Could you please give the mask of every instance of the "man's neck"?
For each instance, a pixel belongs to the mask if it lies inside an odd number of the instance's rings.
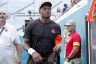
[[[5,22],[4,24],[2,24],[1,23],[0,28],[3,28],[5,26]]]
[[[44,23],[49,23],[50,22],[50,18],[40,18],[41,22]]]
[[[1,28],[3,28],[5,26],[3,25],[1,26],[0,27]]]
[[[3,28],[5,26],[0,26],[0,28]]]

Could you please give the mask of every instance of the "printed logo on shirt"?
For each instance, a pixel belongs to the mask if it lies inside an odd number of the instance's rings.
[[[55,29],[51,29],[51,33],[54,33],[55,35]]]

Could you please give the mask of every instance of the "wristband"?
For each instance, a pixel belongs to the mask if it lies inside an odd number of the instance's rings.
[[[29,47],[28,52],[31,56],[34,51],[35,53],[35,50],[31,48],[30,49]]]

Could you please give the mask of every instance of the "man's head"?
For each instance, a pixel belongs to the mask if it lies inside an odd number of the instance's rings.
[[[64,4],[64,7],[67,7],[67,4]]]
[[[0,10],[0,27],[4,26],[6,22],[7,16],[5,10],[1,9]]]
[[[51,2],[43,2],[40,6],[39,11],[40,15],[45,18],[50,18],[51,14],[51,9],[52,5]]]
[[[74,20],[70,20],[64,25],[67,29],[69,33],[70,32],[74,31],[76,27],[76,22],[75,24]]]

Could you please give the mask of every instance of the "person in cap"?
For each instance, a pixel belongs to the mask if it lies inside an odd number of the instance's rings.
[[[17,33],[17,30],[15,29],[16,28],[11,25],[7,23],[7,13],[4,11],[6,10],[0,9],[0,64],[21,64],[21,52],[22,48],[20,42],[21,44],[19,37]],[[17,60],[15,56],[16,55],[15,50],[16,48],[17,54]],[[13,61],[15,60],[18,62]]]
[[[65,44],[66,46],[65,59],[65,63],[63,64],[81,64],[81,39],[80,35],[76,32],[76,24],[73,20],[69,20],[64,26],[65,26],[68,32],[67,37]]]
[[[40,18],[33,21],[34,22],[29,23],[25,30],[24,39],[24,45],[23,43],[24,48],[28,51],[29,55],[29,57],[27,63],[28,64],[53,64],[53,59],[55,55],[55,54],[60,48],[60,44],[56,45],[54,40],[55,38],[59,33],[60,36],[61,32],[61,29],[59,25],[51,20],[50,18],[51,14],[51,10],[52,4],[49,2],[43,2],[40,6],[39,10]]]

